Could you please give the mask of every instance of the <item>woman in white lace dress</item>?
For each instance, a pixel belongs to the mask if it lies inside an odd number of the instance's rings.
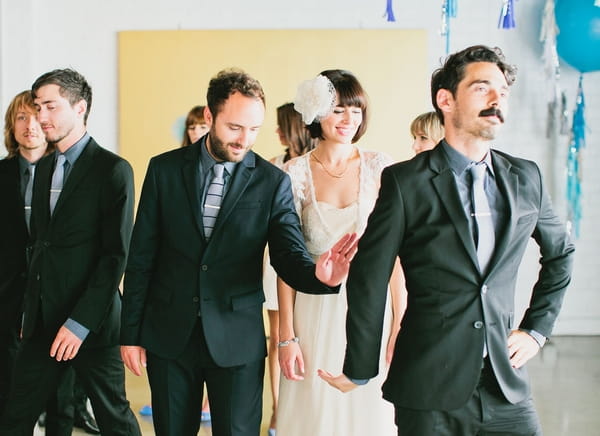
[[[283,375],[280,385],[277,425],[279,436],[357,436],[372,435],[383,436],[396,434],[393,405],[382,399],[381,386],[384,380],[405,305],[405,296],[400,266],[398,261],[390,280],[390,291],[382,347],[379,376],[369,381],[366,385],[347,394],[340,393],[318,377],[317,369],[341,370],[346,342],[345,330],[346,304],[345,284],[338,295],[311,296],[295,292],[280,280],[278,284],[280,323],[279,358]],[[354,144],[366,131],[368,111],[367,97],[358,80],[349,72],[341,70],[323,71],[317,78],[300,85],[295,103],[313,137],[320,139],[314,150],[287,163],[284,168],[290,176],[297,210],[300,217],[308,250],[316,258],[345,233],[352,232],[362,234],[377,197],[381,170],[393,161],[382,153],[362,150]]]

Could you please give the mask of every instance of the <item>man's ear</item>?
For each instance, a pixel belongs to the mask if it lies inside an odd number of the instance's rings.
[[[213,117],[211,112],[208,106],[205,106],[204,109],[203,114],[205,122],[210,126],[212,125],[213,121]]]
[[[441,111],[445,113],[451,111],[454,103],[454,99],[452,94],[449,90],[441,88],[437,92],[436,97],[436,101],[437,105]]]
[[[87,110],[87,102],[83,99],[82,99],[74,105],[74,108],[77,114],[83,118],[84,117]]]

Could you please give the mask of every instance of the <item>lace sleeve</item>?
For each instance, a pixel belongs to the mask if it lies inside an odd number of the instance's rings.
[[[302,210],[305,206],[307,201],[309,201],[309,176],[307,168],[308,161],[305,155],[288,161],[282,169],[290,176],[295,206],[299,217],[302,217]]]

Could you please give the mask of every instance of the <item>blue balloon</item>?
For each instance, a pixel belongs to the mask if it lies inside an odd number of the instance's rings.
[[[561,58],[582,73],[600,70],[600,7],[595,6],[595,0],[556,0],[555,7],[556,20],[559,31],[557,38],[557,51]]]

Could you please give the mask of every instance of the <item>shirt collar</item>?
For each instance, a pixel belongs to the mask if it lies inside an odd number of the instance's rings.
[[[442,148],[446,155],[451,169],[457,176],[461,176],[463,172],[475,164],[480,163],[473,161],[448,144],[444,138],[441,142]],[[494,175],[494,172],[492,164],[491,152],[489,150],[482,160],[487,166],[492,176]]]
[[[66,159],[72,167],[83,151],[91,138],[87,131],[81,138],[66,151],[63,153]]]
[[[20,154],[18,156],[20,175],[24,175],[27,170],[28,170],[30,166],[34,166],[38,163],[37,162],[31,163]]]

